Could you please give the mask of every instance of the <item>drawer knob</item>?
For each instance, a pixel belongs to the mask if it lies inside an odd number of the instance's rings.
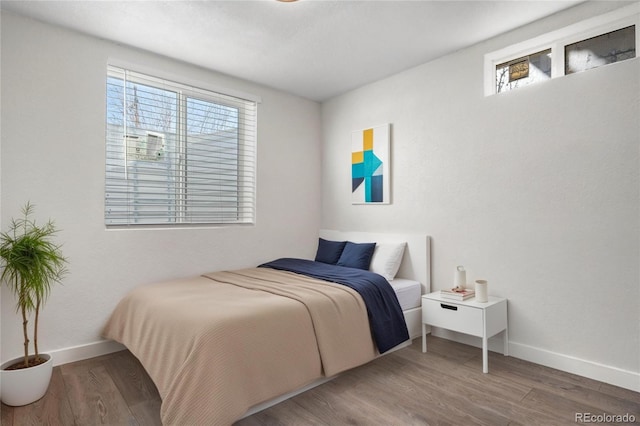
[[[457,311],[458,307],[457,306],[449,305],[441,303],[440,305],[442,307],[440,308],[452,310],[454,311]]]

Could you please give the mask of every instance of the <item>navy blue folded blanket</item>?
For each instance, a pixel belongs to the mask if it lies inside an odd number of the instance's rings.
[[[409,339],[409,335],[401,308],[396,295],[392,288],[385,278],[372,272],[358,269],[327,264],[303,259],[283,258],[258,266],[302,274],[310,277],[348,286],[360,294],[367,308],[368,317],[373,337],[379,352],[383,353]]]

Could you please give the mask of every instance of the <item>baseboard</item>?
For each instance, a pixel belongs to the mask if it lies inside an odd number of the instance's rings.
[[[97,342],[46,352],[52,356],[54,366],[65,364],[108,354],[126,349],[124,345],[111,340],[103,340]]]
[[[629,371],[614,367],[542,349],[519,343],[510,341],[508,347],[510,356],[545,366],[617,386],[634,391],[640,392],[640,373]],[[477,347],[481,347],[481,339],[475,337],[434,328],[432,331],[433,335]],[[489,339],[489,350],[502,354],[503,348],[501,335]]]
[[[567,355],[557,353],[514,342],[509,342],[509,355],[517,358],[585,377],[628,389],[633,391],[640,392],[640,373],[626,370],[590,361]]]

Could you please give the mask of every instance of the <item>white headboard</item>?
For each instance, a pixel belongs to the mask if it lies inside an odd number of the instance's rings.
[[[406,242],[407,244],[401,265],[397,277],[411,279],[418,281],[422,284],[422,290],[423,294],[429,293],[431,288],[430,243],[430,237],[424,234],[402,234],[359,232],[344,231],[321,229],[319,235],[322,238],[337,241],[344,241],[346,240],[359,243],[366,242],[374,242],[381,243],[385,242],[392,243]]]

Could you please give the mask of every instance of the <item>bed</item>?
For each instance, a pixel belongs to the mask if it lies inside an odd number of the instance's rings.
[[[141,362],[156,385],[162,399],[161,416],[164,425],[204,424],[225,425],[354,367],[365,363],[404,344],[420,334],[419,306],[401,309],[397,294],[404,294],[417,282],[422,294],[429,288],[429,242],[426,236],[349,233],[323,230],[318,241],[341,242],[348,240],[352,247],[363,248],[365,242],[376,242],[378,252],[397,243],[406,243],[401,265],[390,282],[377,273],[305,259],[278,259],[250,269],[216,272],[140,287],[129,293],[117,306],[104,329],[104,336],[124,344]]]

